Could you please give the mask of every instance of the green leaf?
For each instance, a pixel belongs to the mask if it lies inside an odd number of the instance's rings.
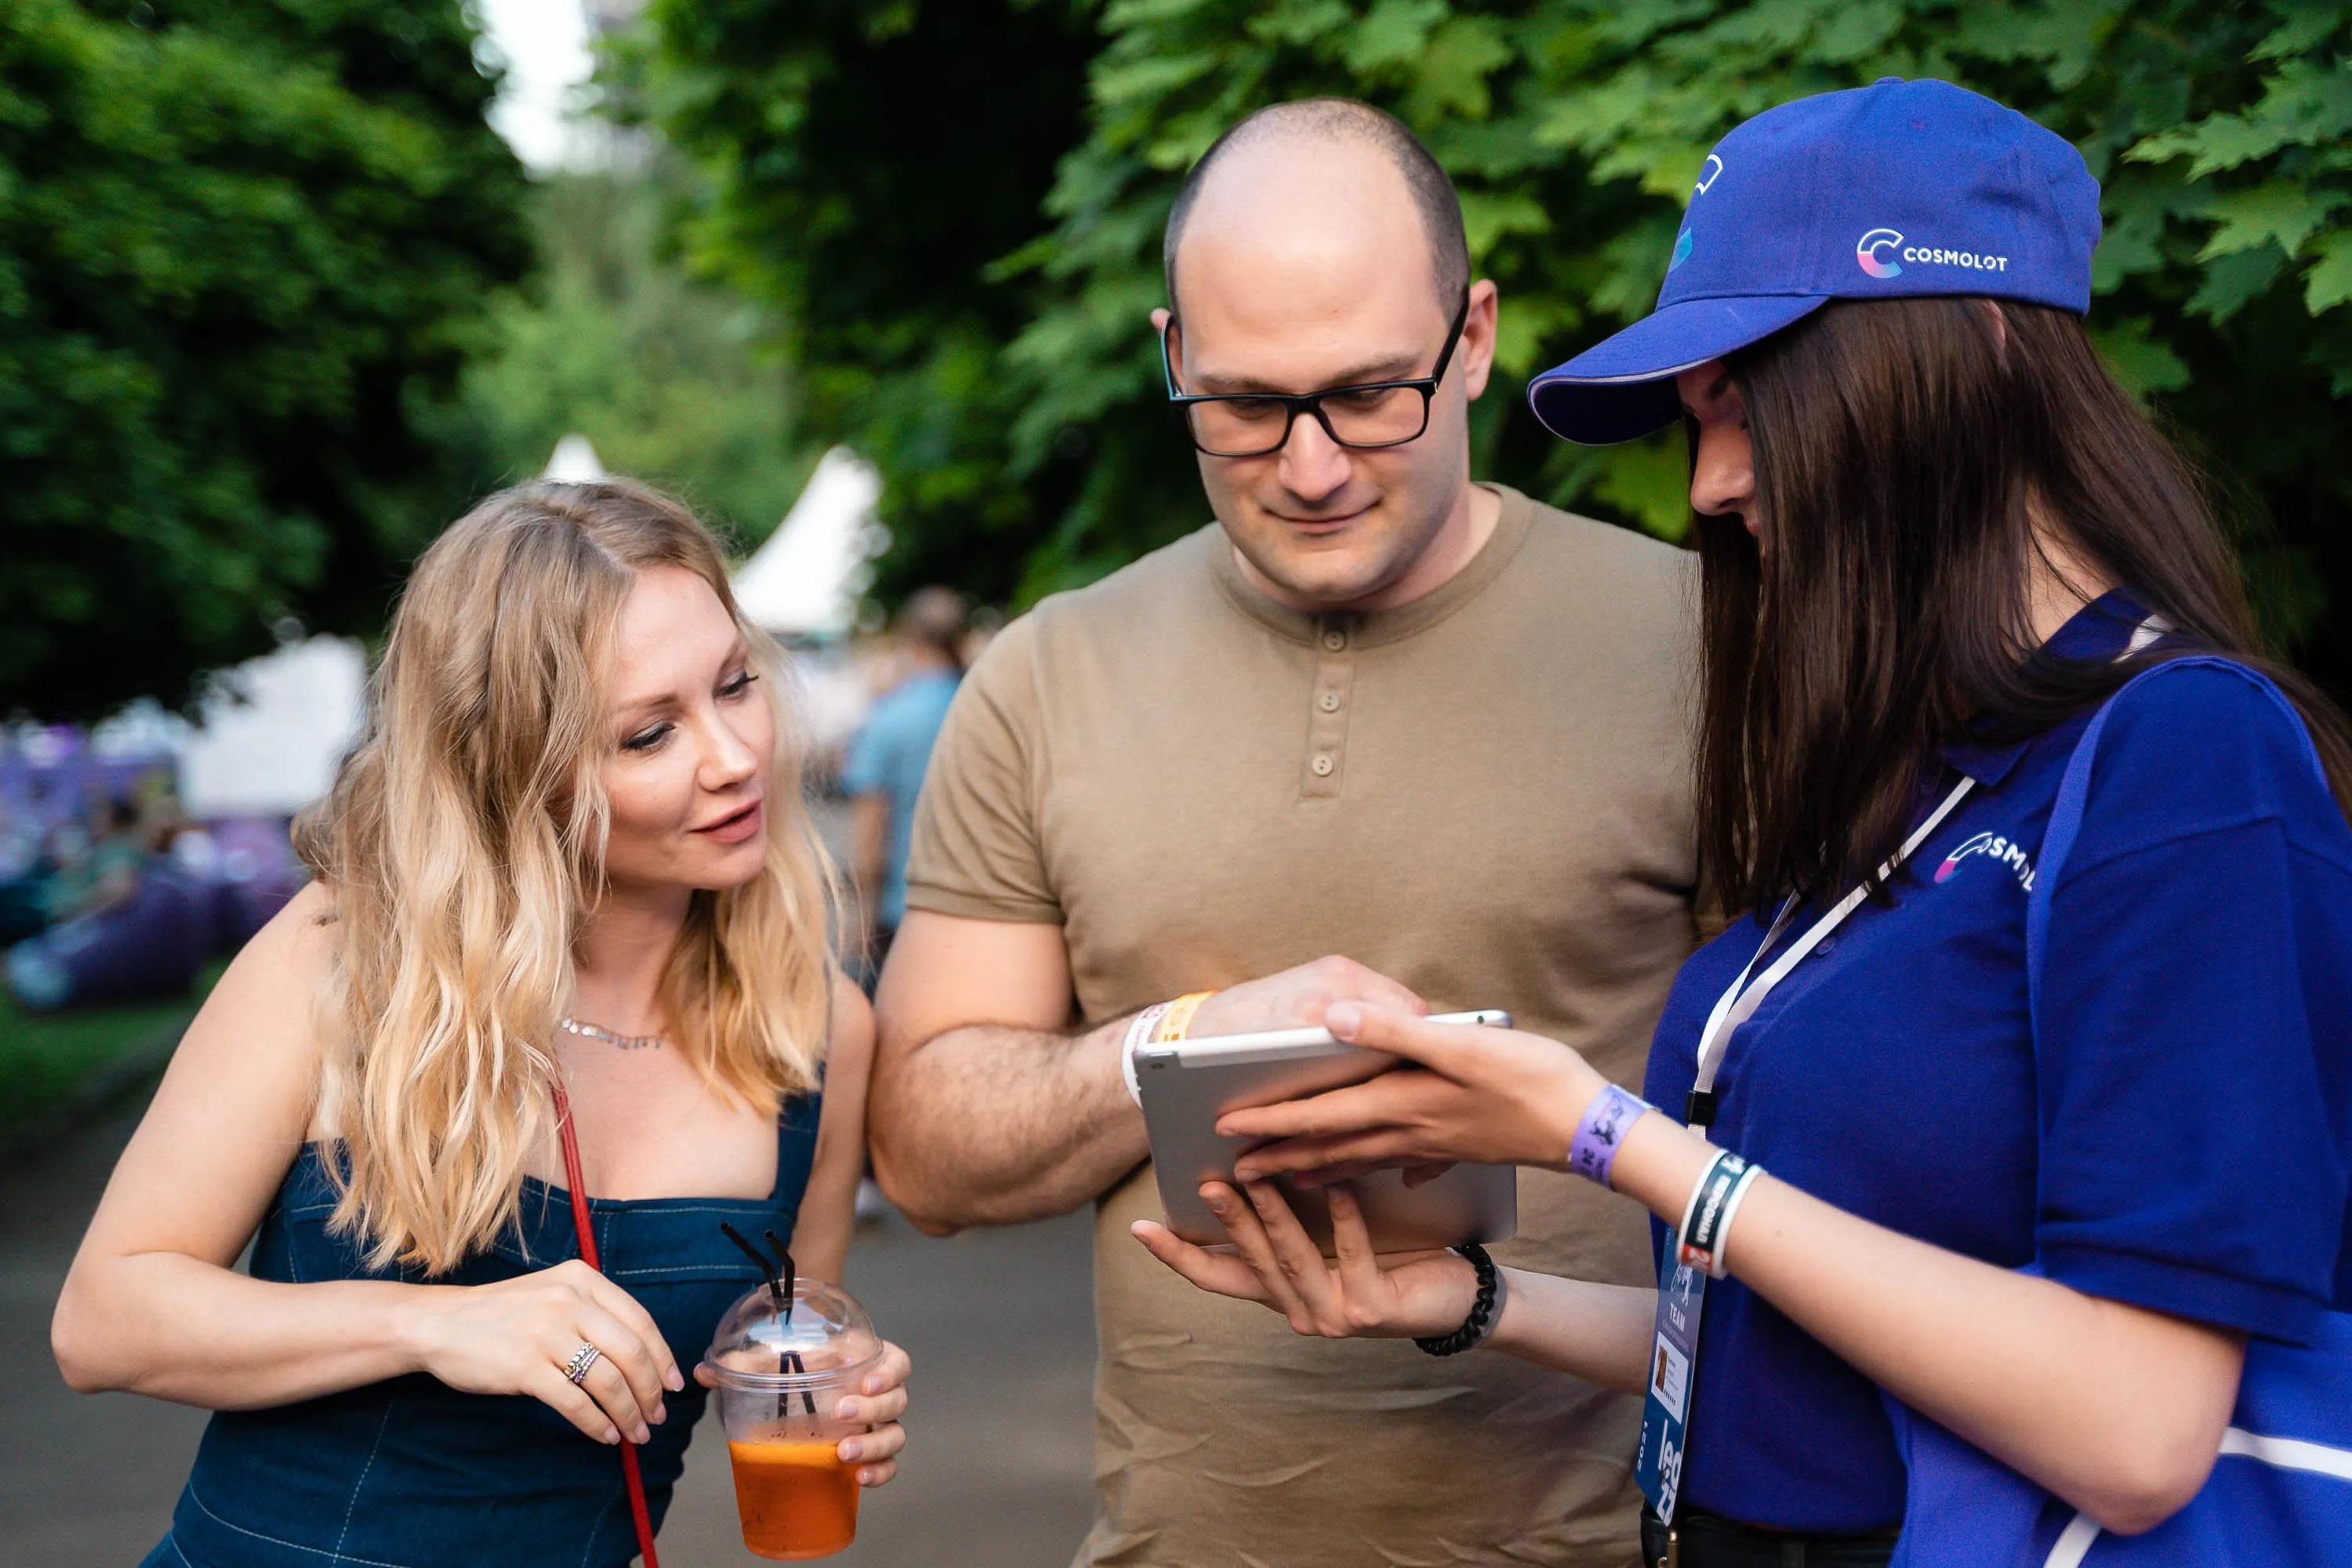
[[[2272,0],[2272,9],[2284,14],[2288,18],[2251,51],[2248,58],[2253,60],[2280,59],[2300,55],[2315,47],[2346,25],[2347,12],[2338,0],[2306,0],[2284,4]]]
[[[2144,402],[2152,395],[2175,391],[2189,384],[2190,369],[2168,344],[2156,339],[2147,318],[2132,317],[2093,327],[2089,333],[2095,347],[2114,377],[2136,400]]]
[[[2352,299],[2352,229],[2338,229],[2324,237],[2315,247],[2317,258],[2306,277],[2305,307],[2314,316]]]
[[[1360,75],[1377,74],[1412,60],[1426,47],[1433,31],[1451,13],[1447,0],[1380,0],[1364,17],[1349,29],[1339,56],[1349,69]],[[1293,36],[1296,41],[1307,41],[1307,37]]]
[[[1443,24],[1420,55],[1404,107],[1407,121],[1426,126],[1441,125],[1452,118],[1484,120],[1490,111],[1488,76],[1513,61],[1514,56],[1497,24],[1490,18],[1456,16]]]
[[[2219,225],[2199,254],[2198,260],[2206,261],[2273,243],[2289,258],[2295,256],[2304,242],[2336,209],[2352,200],[2352,193],[2318,190],[2300,182],[2280,179],[2217,195],[2209,211]]]
[[[1671,542],[1679,542],[1687,531],[1690,516],[1690,470],[1681,430],[1671,428],[1646,439],[1605,448],[1602,471],[1591,491],[1596,497],[1634,518],[1646,531]]]
[[[2260,247],[2227,255],[2210,263],[2205,269],[2203,279],[2186,307],[2189,314],[2206,316],[2218,325],[2227,321],[2269,288],[2285,268],[2286,258],[2274,244],[2265,243]]]
[[[1474,267],[1480,263],[1506,235],[1540,235],[1549,232],[1552,222],[1545,207],[1532,196],[1522,193],[1495,194],[1473,190],[1460,193],[1467,247]]]

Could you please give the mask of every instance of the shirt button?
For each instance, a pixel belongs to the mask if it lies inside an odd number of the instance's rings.
[[[1336,765],[1333,758],[1328,754],[1318,754],[1313,758],[1310,765],[1313,773],[1319,777],[1327,777],[1332,773]]]
[[[1340,699],[1337,693],[1326,691],[1318,700],[1319,708],[1327,713],[1337,711],[1340,705]]]
[[[1324,647],[1334,652],[1344,650],[1348,644],[1347,633],[1337,630],[1329,630],[1324,636],[1322,640]]]

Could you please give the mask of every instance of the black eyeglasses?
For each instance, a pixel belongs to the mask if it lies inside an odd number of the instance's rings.
[[[1337,445],[1360,449],[1388,447],[1416,440],[1426,429],[1432,398],[1444,376],[1466,321],[1469,299],[1466,289],[1433,372],[1428,376],[1343,386],[1305,395],[1262,393],[1223,395],[1184,395],[1175,384],[1168,339],[1176,323],[1172,313],[1160,331],[1160,342],[1169,400],[1183,413],[1193,445],[1204,454],[1228,458],[1261,457],[1282,449],[1297,416],[1311,415]]]

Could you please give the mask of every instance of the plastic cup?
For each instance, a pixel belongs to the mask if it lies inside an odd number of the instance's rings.
[[[837,1419],[834,1411],[880,1359],[882,1344],[864,1310],[835,1286],[803,1279],[795,1282],[787,1316],[764,1285],[746,1294],[728,1313],[705,1359],[712,1369],[720,1418],[727,1435],[745,1547],[757,1557],[787,1561],[814,1559],[841,1552],[855,1539],[858,1504],[856,1466],[839,1460],[837,1444],[866,1428]]]

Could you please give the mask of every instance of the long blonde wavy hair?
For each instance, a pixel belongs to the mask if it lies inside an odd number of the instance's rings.
[[[556,1065],[549,1045],[573,984],[574,944],[602,895],[608,816],[600,771],[616,745],[607,714],[608,668],[622,604],[639,570],[682,567],[705,580],[735,618],[777,719],[764,866],[754,881],[725,891],[698,891],[661,983],[659,1001],[670,1040],[725,1092],[765,1112],[815,1083],[828,1030],[834,873],[803,805],[802,761],[786,712],[782,650],[736,608],[717,542],[686,506],[643,485],[611,479],[593,484],[534,483],[494,494],[449,528],[419,559],[400,602],[370,693],[368,721],[329,795],[296,822],[296,848],[331,896],[335,943],[320,1013],[326,1044],[320,1120],[343,1142],[336,1227],[364,1238],[372,1266],[415,1265],[437,1275],[490,1242],[516,1214],[527,1159],[553,1138]]]

